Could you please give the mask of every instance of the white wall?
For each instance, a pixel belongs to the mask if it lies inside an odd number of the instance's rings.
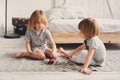
[[[4,0],[0,0],[0,34],[2,34],[4,30]]]
[[[54,0],[7,0],[8,4],[7,6],[8,8],[7,12],[8,16],[7,17],[8,19],[7,23],[8,21],[7,27],[8,25],[8,32],[13,32],[13,28],[12,23],[11,21],[12,17],[29,17],[34,10],[38,9],[45,10],[43,11],[50,9],[54,6]],[[4,9],[5,0],[0,0],[0,34],[4,34],[3,30],[4,32],[4,15],[5,17],[4,12],[5,12]]]

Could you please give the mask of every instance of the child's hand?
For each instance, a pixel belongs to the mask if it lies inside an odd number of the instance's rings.
[[[72,58],[73,55],[70,53],[69,53],[65,55],[65,57],[70,58]]]
[[[27,51],[28,54],[32,54],[32,51],[30,50]]]
[[[86,68],[83,68],[79,71],[87,75],[89,75],[93,72],[91,71]]]
[[[59,52],[61,55],[62,53],[65,57],[69,58],[71,56],[69,54],[65,52],[65,50],[61,47],[56,51]]]
[[[65,52],[63,48],[61,47],[57,49],[57,53],[58,52],[62,54],[64,52]]]

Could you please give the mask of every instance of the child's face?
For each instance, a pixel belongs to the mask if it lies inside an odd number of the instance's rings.
[[[36,30],[39,31],[43,29],[44,28],[44,24],[42,23],[37,23],[36,26]]]
[[[80,36],[84,39],[86,39],[83,33],[81,32],[80,31]]]

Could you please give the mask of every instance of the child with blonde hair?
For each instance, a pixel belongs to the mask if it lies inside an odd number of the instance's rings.
[[[89,73],[90,75],[92,71],[88,70],[88,66],[90,65],[94,65],[103,66],[105,63],[106,49],[103,43],[99,38],[98,36],[99,34],[99,28],[95,19],[91,18],[87,18],[83,20],[79,23],[78,27],[80,31],[80,36],[84,39],[84,43],[80,46],[74,50],[69,53],[66,52],[63,48],[59,48],[58,51],[63,54],[64,54],[64,56],[69,58],[73,61],[77,63],[82,63],[84,64],[81,70],[80,70],[81,72],[89,75]]]
[[[53,59],[56,59],[57,56],[56,51],[56,46],[51,34],[47,28],[48,24],[48,22],[44,12],[41,10],[35,10],[30,17],[28,24],[28,28],[25,35],[26,45],[26,52],[19,53],[15,54],[16,59],[17,58],[22,57],[30,57],[36,59],[42,60],[46,58],[46,55]],[[51,44],[50,45],[52,49],[48,48],[47,44]]]

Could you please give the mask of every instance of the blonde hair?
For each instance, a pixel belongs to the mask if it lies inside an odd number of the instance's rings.
[[[83,20],[79,23],[78,27],[79,29],[82,33],[83,33],[86,39],[89,39],[95,36],[98,36],[99,34],[99,28],[97,23],[95,19],[91,18],[87,18]]]
[[[43,23],[45,26],[46,29],[48,25],[48,23],[45,13],[41,10],[36,10],[31,14],[28,24],[28,29],[32,29],[31,30],[35,29],[36,24],[39,23]]]

